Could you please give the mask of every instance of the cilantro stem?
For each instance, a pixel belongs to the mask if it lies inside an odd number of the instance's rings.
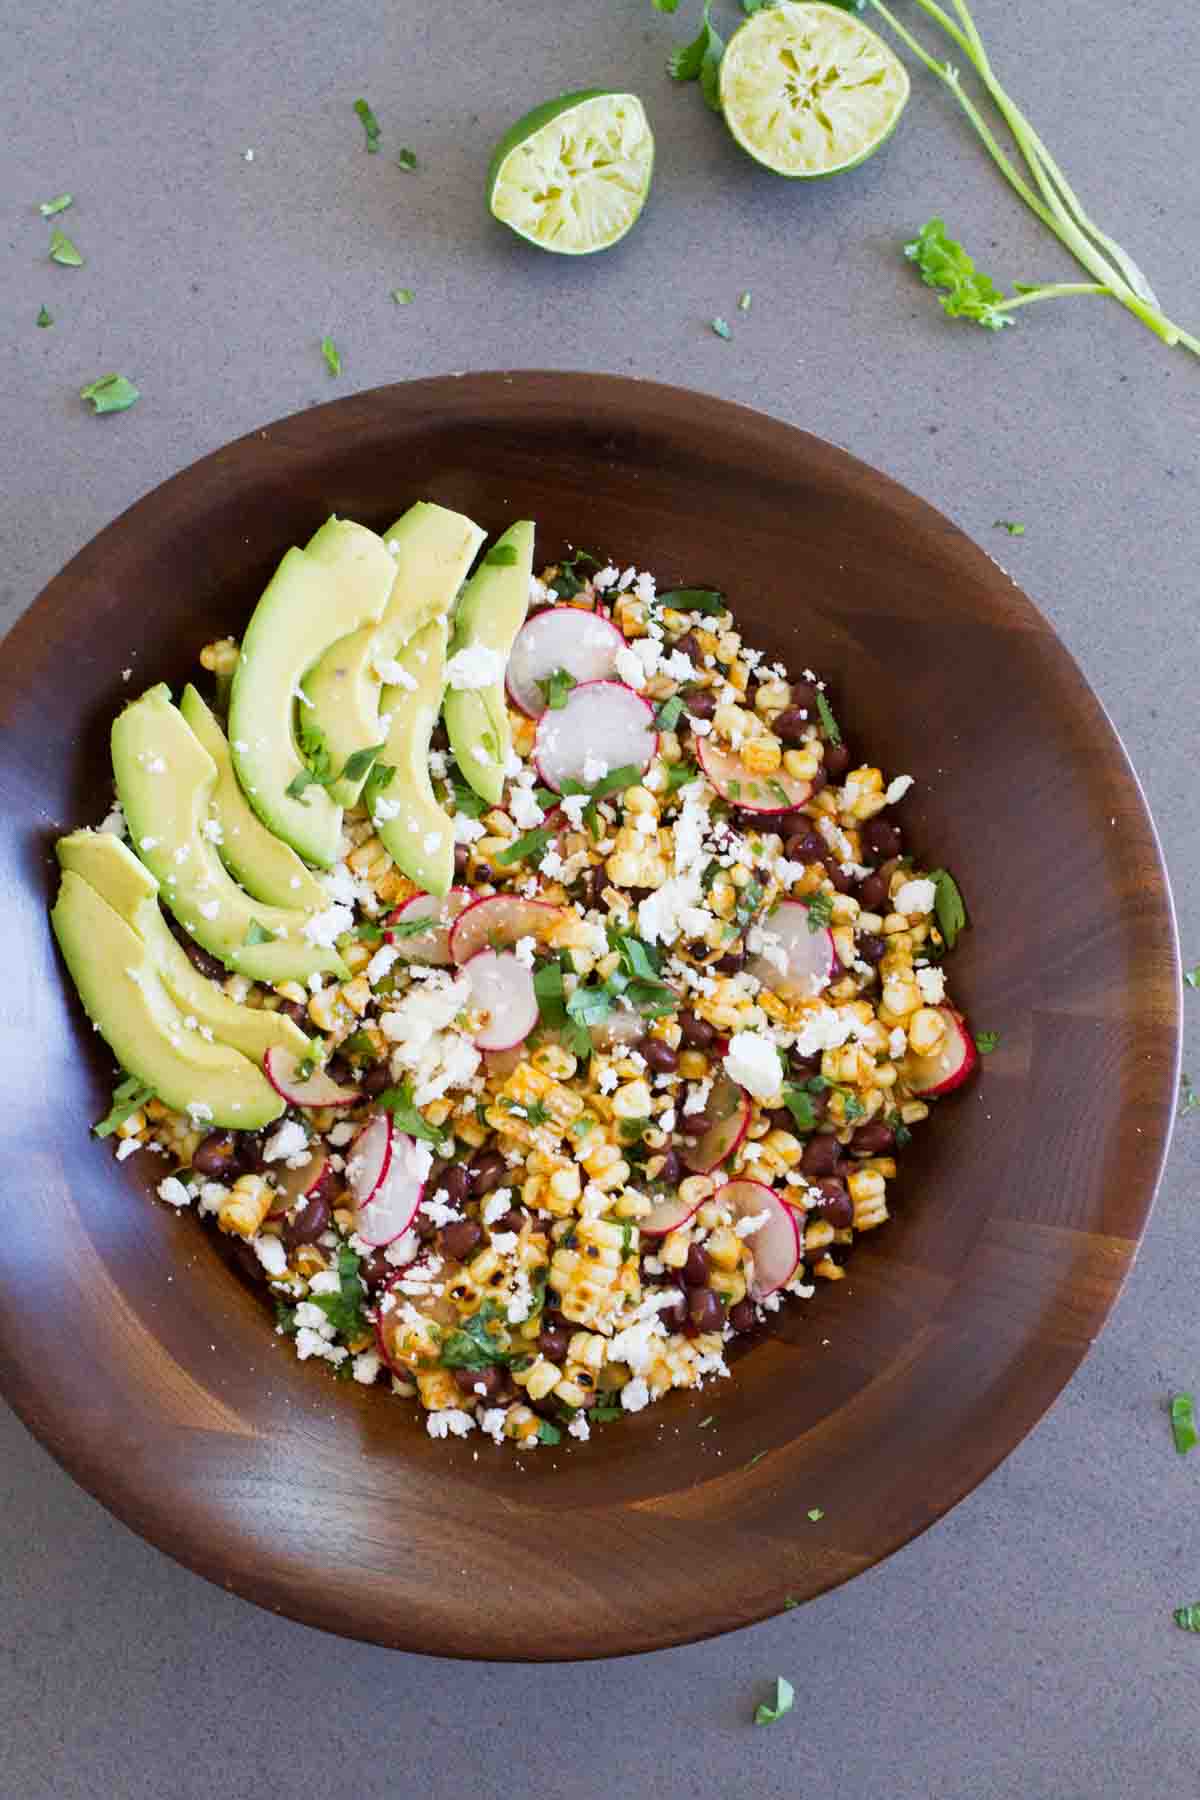
[[[1089,295],[1110,296],[1112,291],[1105,283],[1057,283],[1041,285],[1029,291],[995,304],[993,311],[1006,312],[1035,301],[1067,295]]]

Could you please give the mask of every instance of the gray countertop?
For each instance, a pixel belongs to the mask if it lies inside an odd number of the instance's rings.
[[[645,374],[748,402],[835,440],[922,493],[1001,559],[1056,623],[1124,735],[1158,821],[1174,883],[1186,962],[1200,958],[1200,787],[1194,775],[1200,622],[1196,591],[1200,362],[1164,347],[1110,301],[1083,299],[1032,308],[1002,337],[946,322],[897,250],[914,226],[938,211],[996,279],[1071,278],[1069,262],[1004,187],[940,88],[919,70],[902,129],[857,175],[795,188],[753,168],[698,98],[664,78],[666,51],[693,26],[632,0],[566,7],[543,1],[258,6],[67,0],[57,9],[8,8],[0,73],[4,436],[0,624],[8,625],[69,556],[136,497],[232,436],[337,394],[411,376],[480,367],[573,367]],[[906,1551],[810,1607],[719,1642],[599,1666],[463,1667],[341,1643],[259,1612],[180,1569],[107,1517],[0,1407],[0,1794],[22,1800],[258,1795],[271,1769],[312,1793],[530,1794],[592,1800],[614,1793],[1058,1800],[1194,1791],[1200,1643],[1173,1626],[1171,1608],[1200,1598],[1200,1458],[1176,1458],[1162,1410],[1168,1390],[1200,1384],[1199,1114],[1183,1120],[1143,1254],[1108,1330],[1048,1417],[985,1485]],[[1136,12],[1083,0],[977,0],[994,58],[1102,220],[1138,256],[1181,321],[1200,328],[1193,71],[1200,61],[1200,16],[1180,0]],[[529,250],[488,221],[480,195],[489,149],[513,116],[549,93],[602,83],[640,92],[660,144],[654,194],[638,230],[614,253],[577,264]],[[136,378],[144,399],[127,415],[93,419],[75,397],[82,384],[114,368]],[[88,260],[81,270],[51,265],[36,203],[67,188],[77,199],[62,223]],[[750,1727],[751,1708],[777,1673],[796,1683],[796,1711],[769,1731]],[[384,154],[367,157],[352,101],[367,94],[384,125]],[[1190,1050],[1200,1080],[1200,994],[1187,995]],[[327,331],[345,360],[335,383],[318,352]],[[394,166],[400,144],[417,150],[417,174]],[[730,343],[710,331],[714,314],[734,321]],[[1002,517],[1026,522],[1020,540],[995,528]]]

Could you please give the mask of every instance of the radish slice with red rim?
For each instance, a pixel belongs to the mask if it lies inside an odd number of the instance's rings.
[[[483,949],[507,949],[525,937],[542,939],[563,916],[562,909],[548,902],[526,899],[513,895],[495,895],[480,899],[465,908],[452,925],[449,935],[449,950],[454,963],[462,966]]]
[[[593,1045],[597,1050],[606,1051],[619,1047],[626,1047],[639,1041],[646,1035],[647,1021],[637,1012],[625,1007],[619,1007],[611,1012],[603,1020],[589,1027]]]
[[[363,1240],[375,1247],[383,1247],[401,1236],[414,1223],[422,1200],[425,1182],[433,1162],[431,1147],[393,1130],[391,1144],[391,1154],[385,1177],[368,1202],[357,1208],[356,1229]]]
[[[639,1230],[644,1236],[661,1237],[685,1224],[699,1208],[701,1201],[685,1202],[677,1193],[666,1196],[657,1202],[649,1213],[637,1220]]]
[[[265,1052],[264,1071],[273,1088],[290,1104],[305,1108],[341,1107],[351,1105],[360,1098],[360,1090],[335,1083],[322,1069],[317,1069],[303,1079],[299,1078],[300,1060],[293,1053],[275,1044]]]
[[[748,772],[737,752],[714,744],[709,736],[697,736],[696,753],[704,774],[720,796],[744,811],[770,816],[787,813],[803,806],[811,798],[813,787],[811,780],[790,776],[782,769],[770,777]]]
[[[754,1275],[749,1289],[751,1298],[761,1300],[791,1280],[800,1264],[802,1252],[802,1239],[797,1215],[772,1189],[757,1181],[738,1178],[721,1186],[712,1197],[714,1204],[726,1207],[736,1220],[761,1217],[761,1222],[744,1239],[754,1258]]]
[[[944,1018],[946,1025],[945,1035],[937,1051],[928,1057],[920,1057],[910,1052],[901,1066],[904,1079],[912,1092],[923,1097],[938,1097],[953,1091],[964,1083],[978,1063],[978,1051],[964,1018],[947,1004],[935,1008]]]
[[[387,1177],[392,1159],[394,1131],[391,1115],[380,1113],[372,1116],[351,1143],[346,1162],[346,1175],[349,1188],[357,1206],[362,1207],[371,1201]]]
[[[506,1051],[523,1042],[538,1023],[539,1011],[532,970],[511,951],[481,950],[464,965],[464,972],[472,986],[471,1008],[483,1015],[474,1037],[476,1047],[485,1051]]]
[[[812,931],[810,910],[802,902],[782,901],[751,930],[765,933],[769,949],[752,957],[747,970],[765,986],[788,1000],[810,999],[825,988],[838,972],[839,964],[831,931],[824,925]],[[781,954],[786,959],[784,968],[778,967]]]
[[[506,671],[506,684],[511,701],[530,718],[539,718],[547,709],[547,700],[539,684],[561,669],[579,686],[614,677],[618,652],[626,647],[624,635],[608,621],[574,607],[562,605],[538,613],[524,623],[513,644]]]
[[[682,1161],[692,1173],[707,1174],[718,1168],[743,1141],[749,1128],[752,1115],[752,1105],[750,1095],[723,1073],[717,1079],[704,1109],[704,1115],[710,1122],[699,1137],[682,1150]]]
[[[583,684],[572,690],[563,709],[544,711],[539,719],[534,746],[534,759],[543,784],[561,793],[566,782],[577,781],[591,788],[600,777],[588,774],[601,765],[606,774],[628,766],[642,774],[656,751],[658,739],[652,706],[632,689],[613,681],[600,680]]]
[[[313,1153],[305,1164],[299,1168],[276,1167],[273,1172],[279,1191],[272,1202],[268,1218],[277,1219],[285,1216],[303,1202],[309,1200],[334,1173],[329,1157],[322,1145],[313,1145]]]
[[[396,946],[404,961],[433,966],[450,966],[453,960],[449,948],[450,928],[461,913],[473,904],[472,894],[467,888],[453,888],[443,897],[421,893],[413,896],[389,915],[384,935],[386,943]],[[427,929],[411,929],[423,921],[428,921]]]

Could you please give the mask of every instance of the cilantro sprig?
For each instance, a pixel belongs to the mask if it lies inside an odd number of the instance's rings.
[[[381,133],[377,118],[366,99],[360,97],[354,101],[354,110],[362,123],[365,135],[365,150],[371,154],[378,153]]]
[[[1170,1416],[1175,1449],[1181,1455],[1188,1454],[1200,1441],[1195,1416],[1195,1396],[1189,1392],[1180,1392],[1173,1396],[1170,1403]]]
[[[109,373],[100,377],[80,390],[80,398],[90,404],[95,415],[128,410],[140,399],[140,392],[133,382],[126,377],[116,373]]]
[[[673,52],[668,60],[668,73],[678,82],[698,81],[705,100],[712,110],[720,113],[719,72],[726,44],[711,22],[711,0],[704,0],[700,31],[694,40]]]
[[[775,1684],[775,1696],[773,1704],[761,1703],[755,1708],[754,1721],[755,1725],[764,1725],[776,1722],[793,1708],[794,1702],[794,1686],[785,1678],[777,1676]]]
[[[953,949],[961,932],[969,922],[962,895],[954,879],[946,869],[937,869],[930,872],[930,878],[935,884],[935,916],[947,949]]]
[[[557,572],[549,584],[560,599],[567,600],[575,598],[584,588],[588,578],[579,574],[579,565],[588,564],[595,568],[599,567],[599,559],[587,550],[578,550],[572,558],[561,559],[557,566]]]
[[[541,692],[549,710],[560,710],[565,708],[570,691],[577,685],[576,678],[565,668],[554,669],[544,680],[537,680],[535,684]]]
[[[715,616],[727,611],[725,596],[720,591],[697,588],[682,588],[661,592],[656,597],[655,604],[684,614],[695,613],[705,616]]]
[[[113,1088],[111,1108],[104,1118],[93,1127],[93,1134],[100,1138],[105,1138],[111,1135],[147,1101],[155,1095],[153,1087],[142,1082],[137,1076],[128,1075]]]
[[[413,1097],[412,1081],[405,1077],[399,1084],[388,1088],[378,1095],[375,1104],[378,1108],[390,1112],[398,1128],[415,1138],[437,1145],[442,1142],[444,1133],[428,1123],[418,1109]]]
[[[294,776],[285,791],[290,798],[305,799],[308,788],[315,785],[330,788],[339,780],[360,781],[372,773],[375,762],[386,746],[384,742],[355,751],[347,759],[340,772],[334,769],[331,755],[323,731],[306,719],[301,719],[298,732],[300,750],[306,765]],[[381,765],[375,774],[373,785],[376,792],[388,787],[396,772],[387,765]]]
[[[807,911],[807,922],[810,933],[815,934],[831,925],[833,913],[833,895],[823,891],[818,891],[803,897],[802,902]]]

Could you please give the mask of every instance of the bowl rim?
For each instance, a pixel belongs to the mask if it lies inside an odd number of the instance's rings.
[[[1070,652],[1040,610],[987,553],[949,519],[892,478],[841,448],[756,408],[648,378],[550,369],[458,372],[394,383],[339,398],[254,428],[182,469],[139,498],[91,539],[45,587],[6,635],[5,648],[32,646],[51,619],[70,616],[75,587],[111,543],[136,528],[139,515],[182,485],[252,467],[266,440],[306,433],[315,420],[353,435],[360,421],[383,414],[433,412],[447,395],[530,426],[562,406],[563,383],[570,383],[572,410],[582,401],[602,414],[636,424],[639,409],[694,408],[697,426],[745,423],[764,434],[804,440],[806,451],[866,494],[871,504],[907,512],[943,535],[946,543],[992,563],[1004,579],[992,592],[1020,628],[1038,630],[1040,648],[1054,659],[1056,678],[1073,691],[1076,703],[1094,708],[1096,725],[1117,751],[1111,774],[1124,806],[1140,816],[1156,861],[1137,930],[1150,933],[1175,974],[1170,1014],[1159,1019],[1174,1045],[1164,1064],[1161,1105],[1142,1146],[1131,1215],[1137,1221],[1108,1295],[1093,1306],[1091,1337],[1063,1363],[1061,1378],[1041,1388],[990,1457],[977,1458],[965,1483],[945,1482],[925,1518],[855,1560],[845,1557],[807,1598],[830,1590],[875,1565],[925,1531],[992,1473],[1042,1418],[1079,1367],[1119,1299],[1147,1225],[1171,1145],[1180,1065],[1182,992],[1175,912],[1159,837],[1136,772],[1114,724]],[[0,1394],[66,1472],[117,1518],[188,1569],[266,1609],[341,1636],[458,1660],[541,1661],[561,1658],[483,1646],[478,1649],[430,1646],[424,1633],[375,1635],[369,1619],[340,1615],[294,1582],[230,1576],[218,1544],[137,1507],[107,1469],[73,1443],[69,1417],[47,1416],[21,1362],[19,1339],[6,1338],[0,1320]],[[573,1648],[571,1660],[633,1655],[719,1636],[778,1614],[778,1600],[737,1616],[671,1626],[642,1640]],[[12,657],[0,665],[0,712],[4,703]]]

